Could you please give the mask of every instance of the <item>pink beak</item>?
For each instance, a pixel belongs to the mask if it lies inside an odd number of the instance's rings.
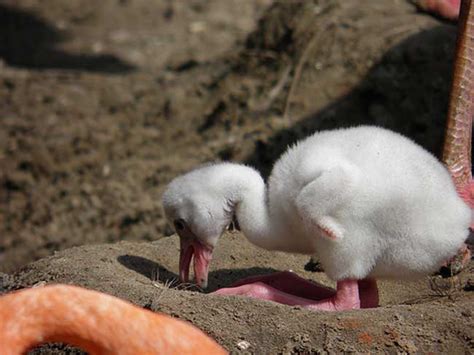
[[[194,275],[196,284],[203,289],[207,287],[209,264],[212,258],[212,249],[204,245],[193,235],[191,236],[186,233],[178,233],[180,236],[180,253],[179,274],[181,282],[189,282],[189,269],[192,257],[194,257]]]

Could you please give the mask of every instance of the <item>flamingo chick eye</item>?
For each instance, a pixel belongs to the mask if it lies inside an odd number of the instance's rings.
[[[181,231],[185,229],[186,225],[185,221],[182,219],[178,219],[173,222],[175,227],[176,231]]]

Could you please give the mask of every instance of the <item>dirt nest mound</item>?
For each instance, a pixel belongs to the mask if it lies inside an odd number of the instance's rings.
[[[453,286],[451,280],[434,277],[430,283],[428,279],[410,283],[380,282],[382,308],[375,309],[335,313],[318,312],[240,297],[225,297],[208,295],[177,286],[179,240],[175,235],[152,243],[120,242],[115,244],[93,245],[72,248],[31,264],[4,280],[4,287],[11,289],[55,283],[68,283],[98,290],[117,296],[154,311],[160,311],[191,322],[203,330],[230,351],[237,353],[268,353],[277,354],[302,353],[387,351],[413,353],[417,352],[460,353],[472,350],[474,306],[474,294],[464,289],[473,275],[474,265],[457,277]],[[303,270],[308,257],[269,252],[253,247],[241,234],[233,233],[222,237],[215,252],[210,271],[208,292],[226,286],[243,277],[290,269],[302,276],[333,286],[322,273],[313,273]],[[237,345],[243,341],[249,342],[250,346],[245,352]]]

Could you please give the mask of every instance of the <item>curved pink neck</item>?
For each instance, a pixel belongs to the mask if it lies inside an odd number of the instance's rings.
[[[470,192],[469,185],[472,179],[471,168],[471,155],[472,123],[474,115],[474,10],[471,0],[464,0],[461,5],[459,21],[457,45],[450,99],[445,140],[442,159],[447,166],[452,176],[457,189],[466,201],[466,194],[470,196]]]
[[[145,310],[120,299],[103,293],[69,285],[52,285],[48,286],[21,290],[0,297],[0,354],[22,354],[33,347],[46,342],[64,342],[78,346],[91,353],[100,354],[224,354],[228,353],[211,339],[192,325],[165,315]]]

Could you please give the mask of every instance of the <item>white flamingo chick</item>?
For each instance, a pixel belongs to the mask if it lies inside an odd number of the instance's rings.
[[[471,210],[458,195],[447,169],[432,155],[410,140],[396,133],[377,127],[363,126],[316,133],[290,148],[275,164],[267,188],[259,173],[250,167],[228,163],[204,166],[174,179],[164,193],[163,202],[167,218],[174,224],[181,241],[180,278],[187,282],[190,262],[193,255],[196,282],[206,288],[209,261],[218,239],[235,216],[249,242],[265,249],[315,255],[330,278],[337,281],[337,292],[326,299],[306,299],[292,291],[291,282],[279,289],[260,283],[219,290],[217,294],[239,294],[322,310],[337,310],[354,309],[379,302],[374,278],[414,279],[433,273],[447,260],[455,255],[468,237],[471,218]]]

